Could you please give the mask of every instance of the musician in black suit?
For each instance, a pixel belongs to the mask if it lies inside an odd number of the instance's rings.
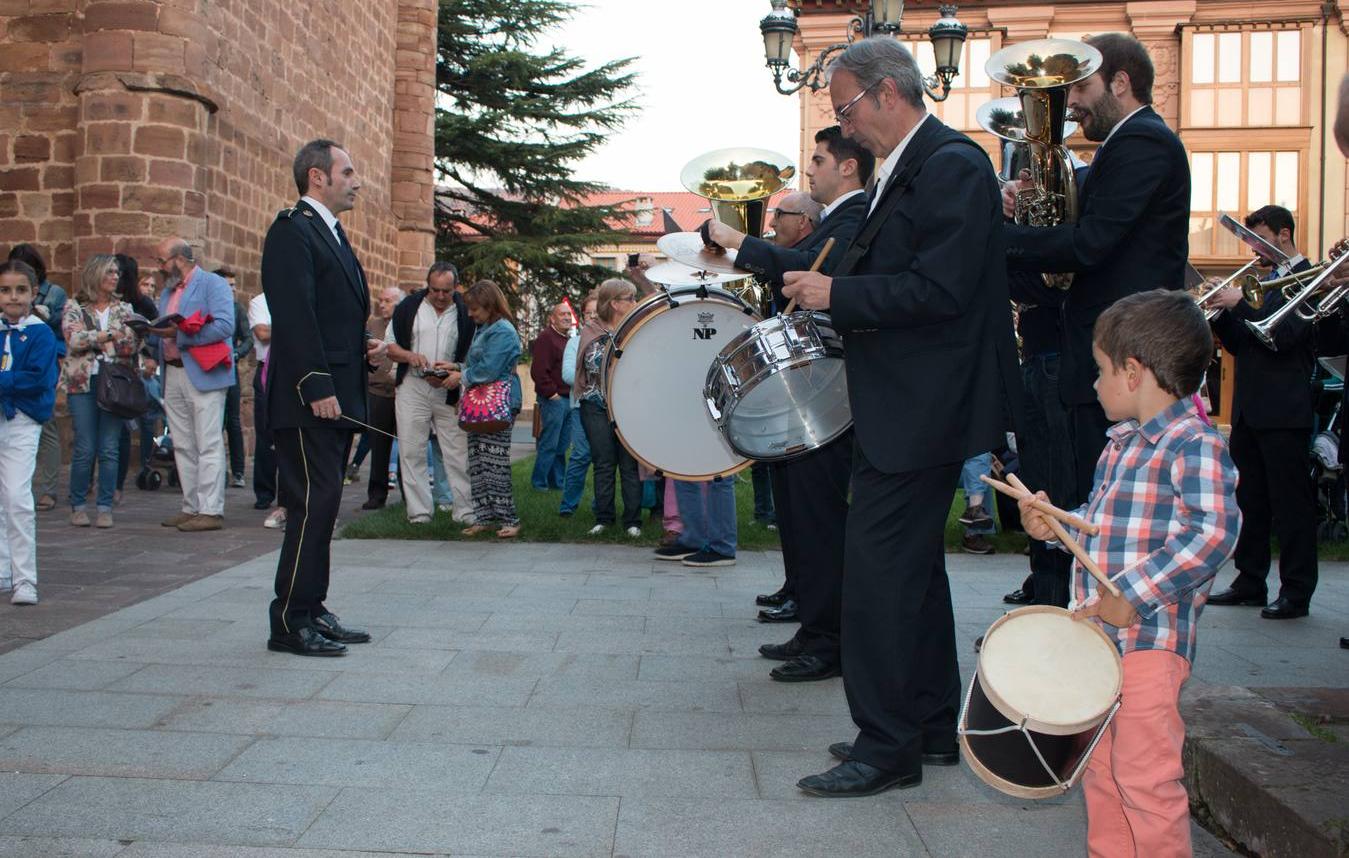
[[[925,112],[921,74],[909,51],[889,37],[855,41],[831,66],[830,96],[843,131],[882,160],[867,218],[832,276],[806,272],[786,273],[784,294],[806,309],[828,308],[845,341],[847,381],[854,422],[852,498],[847,521],[842,626],[843,679],[851,714],[860,731],[855,742],[830,746],[842,764],[798,782],[801,789],[817,796],[858,796],[921,783],[923,763],[950,765],[957,763],[956,727],[960,690],[949,583],[945,572],[944,527],[964,459],[1003,444],[1008,417],[1019,404],[1019,383],[1008,294],[1000,196],[992,164],[979,146]]]
[[[1233,561],[1239,573],[1227,590],[1209,596],[1208,604],[1260,606],[1262,618],[1279,619],[1305,617],[1318,577],[1315,495],[1308,463],[1314,419],[1314,404],[1311,378],[1314,366],[1313,326],[1294,312],[1272,329],[1275,349],[1268,346],[1245,323],[1266,319],[1286,303],[1279,289],[1268,293],[1257,310],[1243,301],[1241,288],[1227,287],[1210,300],[1223,310],[1212,322],[1212,329],[1236,363],[1230,451],[1240,475],[1236,493],[1243,520]],[[1308,270],[1310,263],[1296,250],[1294,218],[1288,209],[1270,204],[1246,216],[1246,226],[1288,255],[1287,261],[1264,260],[1270,269],[1264,280]],[[1266,581],[1271,563],[1271,526],[1279,542],[1280,595],[1268,607]]]
[[[1154,70],[1145,48],[1129,34],[1106,33],[1084,39],[1104,56],[1101,70],[1071,87],[1067,101],[1087,139],[1101,143],[1079,192],[1079,220],[1053,227],[1006,225],[1008,263],[1014,268],[1037,272],[1074,272],[1074,278],[1063,304],[1063,347],[1061,353],[1060,395],[1071,411],[1076,451],[1077,503],[1086,502],[1109,424],[1093,388],[1097,373],[1091,350],[1093,326],[1102,311],[1123,296],[1156,288],[1183,289],[1188,249],[1190,178],[1187,155],[1179,139],[1151,107]],[[1003,193],[1013,193],[1017,183],[1009,183]]]
[[[367,359],[383,353],[383,343],[370,339],[365,327],[370,307],[366,277],[336,216],[352,208],[361,184],[348,153],[335,141],[319,139],[306,144],[296,156],[292,170],[301,198],[294,207],[281,211],[266,235],[260,273],[272,320],[267,385],[269,423],[274,436],[281,498],[285,499],[287,518],[271,607],[269,649],[307,656],[344,655],[346,644],[370,641],[369,633],[344,626],[325,606],[330,572],[329,547],[341,500],[345,466],[354,430],[367,420]]]
[[[840,674],[840,633],[844,553],[853,439],[851,430],[821,448],[772,467],[772,482],[788,583],[794,595],[801,626],[793,638],[782,644],[764,644],[759,651],[765,658],[786,662],[770,671],[771,679],[786,682],[817,681]],[[809,269],[829,238],[836,242],[820,270],[829,274],[842,258],[866,214],[868,200],[863,189],[874,171],[875,157],[835,125],[816,133],[816,147],[806,170],[813,200],[825,206],[820,225],[801,241],[788,248],[745,237],[719,224],[708,228],[713,241],[739,247],[736,264],[770,283],[778,308],[785,308],[781,278],[786,271]]]

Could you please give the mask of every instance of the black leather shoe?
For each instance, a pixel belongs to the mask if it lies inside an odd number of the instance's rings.
[[[777,608],[769,608],[759,611],[757,618],[759,622],[766,623],[798,622],[797,604],[794,599],[789,599]]]
[[[1310,613],[1307,605],[1294,603],[1283,597],[1281,597],[1260,612],[1261,617],[1268,619],[1290,619],[1306,617]]]
[[[772,594],[761,594],[756,596],[755,603],[757,606],[774,608],[779,607],[792,598],[792,594],[784,588]]]
[[[361,505],[361,510],[375,510],[384,508],[387,502],[385,499],[371,498]]]
[[[1207,605],[1265,607],[1267,600],[1267,595],[1258,595],[1239,591],[1234,588],[1229,588],[1221,592],[1210,595],[1207,601]]]
[[[1032,595],[1022,588],[1019,588],[1003,596],[1003,602],[1007,604],[1020,605],[1030,604],[1032,601]]]
[[[770,671],[770,678],[780,682],[805,682],[823,680],[841,675],[840,667],[836,664],[830,663],[812,655],[803,654],[786,662]]]
[[[365,643],[371,640],[370,634],[366,631],[354,628],[348,628],[341,625],[338,617],[330,612],[317,615],[313,619],[314,626],[321,635],[329,640],[345,644]]]
[[[782,644],[769,644],[761,645],[759,649],[760,655],[765,658],[778,661],[788,661],[803,654],[803,649],[794,636],[793,638]]]
[[[954,766],[959,764],[959,750],[939,751],[930,751],[925,749],[922,754],[922,765],[937,766]],[[841,761],[846,761],[850,759],[854,743],[846,742],[838,742],[830,745],[828,749],[830,754]]]
[[[1341,637],[1339,641],[1340,648],[1345,649],[1349,649],[1349,638]]]
[[[345,655],[347,651],[346,647],[340,643],[329,640],[312,627],[302,627],[289,634],[271,636],[267,643],[268,650],[289,653],[302,656],[328,657]]]
[[[272,501],[268,500],[268,501],[257,500],[252,507],[256,510],[264,510],[269,509],[272,505]]]
[[[977,654],[981,652],[982,646],[985,636],[981,635],[975,639],[973,647],[974,647],[974,652]]]
[[[798,788],[809,794],[822,797],[861,797],[874,795],[892,788],[910,788],[922,783],[921,767],[912,772],[888,772],[855,760],[848,760],[821,774],[805,777],[797,783]]]

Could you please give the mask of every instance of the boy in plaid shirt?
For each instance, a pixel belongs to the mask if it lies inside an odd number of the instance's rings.
[[[1081,540],[1084,548],[1119,587],[1122,595],[1115,598],[1079,567],[1074,578],[1074,609],[1077,619],[1092,618],[1115,641],[1123,657],[1122,705],[1092,756],[1083,778],[1088,820],[1088,851],[1091,856],[1190,856],[1189,811],[1181,756],[1185,728],[1178,709],[1179,693],[1194,657],[1197,621],[1217,571],[1233,553],[1241,518],[1235,499],[1236,471],[1220,434],[1202,421],[1191,398],[1200,384],[1214,348],[1209,328],[1194,299],[1184,292],[1157,290],[1123,297],[1098,318],[1094,331],[1093,353],[1099,369],[1096,391],[1108,418],[1118,422],[1108,431],[1109,441],[1098,462],[1091,497],[1076,513],[1100,526],[1099,535]],[[1049,541],[1055,536],[1027,498],[1019,505],[1028,535]]]

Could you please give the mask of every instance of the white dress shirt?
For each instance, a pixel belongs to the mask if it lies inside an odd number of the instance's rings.
[[[317,211],[321,218],[331,231],[339,246],[343,243],[341,238],[336,228],[338,220],[336,216],[323,204],[311,196],[306,195],[302,197],[302,201],[307,202]]]
[[[864,189],[859,188],[841,195],[821,210],[820,221],[822,223],[846,201],[856,195],[864,193]]]
[[[924,115],[886,158],[877,171],[876,192],[872,198],[868,214],[872,213],[885,190],[888,182],[904,151],[919,129],[930,115],[926,113]]]

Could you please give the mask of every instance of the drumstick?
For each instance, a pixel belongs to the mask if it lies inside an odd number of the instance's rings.
[[[826,242],[809,270],[811,272],[815,272],[819,269],[831,250],[835,242],[835,238],[831,237],[826,240]],[[796,306],[797,302],[795,298],[792,298],[783,312],[783,316],[792,313]]]
[[[1047,516],[1046,521],[1057,537],[1090,574],[1113,596],[1120,597],[1121,593],[1118,586],[1113,583],[1095,563],[1080,545],[1054,517]],[[1021,480],[1014,474],[1008,473],[1007,478],[1013,487],[1029,495],[1033,495]]]
[[[1094,536],[1099,534],[1099,527],[1038,498],[1033,498],[1033,505],[1036,509],[1071,526],[1080,531]],[[1029,490],[1022,488],[1017,488],[982,474],[979,479],[996,490],[1015,499],[1019,499],[1024,496],[1034,496]],[[1008,478],[1014,478],[1013,474]]]

